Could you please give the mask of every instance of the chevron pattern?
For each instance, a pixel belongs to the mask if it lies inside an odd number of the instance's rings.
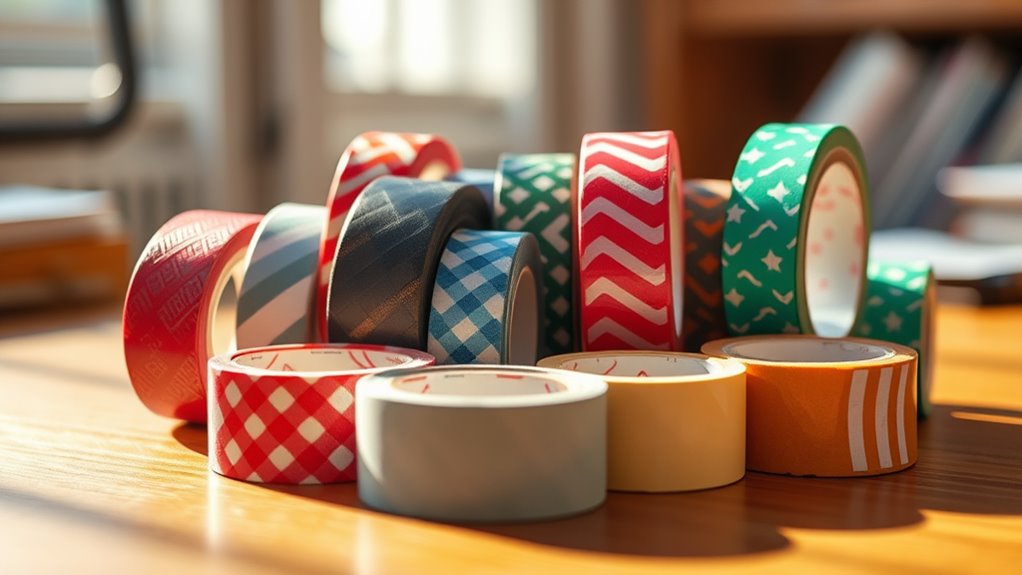
[[[326,211],[324,207],[285,203],[273,208],[265,217],[250,245],[246,261],[246,267],[239,294],[237,316],[237,346],[241,348],[290,343],[314,342],[315,334],[312,311],[312,301],[319,257],[319,247]]]
[[[441,177],[460,168],[460,160],[456,152],[446,140],[435,135],[411,133],[367,132],[356,137],[341,156],[336,169],[327,201],[328,217],[324,226],[320,246],[318,284],[316,302],[318,329],[324,340],[326,336],[326,306],[328,285],[333,269],[337,246],[347,214],[363,189],[377,177],[388,175],[415,177],[424,176]],[[431,168],[430,173],[422,173],[427,168]],[[434,166],[442,169],[433,171]]]
[[[572,295],[573,272],[571,190],[576,160],[574,154],[541,154],[519,155],[503,154],[499,160],[498,170],[500,187],[494,204],[496,228],[502,230],[533,233],[539,244],[544,270],[545,305],[544,314],[545,334],[542,355],[566,353],[574,349]]]
[[[801,221],[805,210],[801,210],[808,175],[825,139],[835,134],[856,147],[849,150],[852,155],[861,158],[853,137],[845,128],[827,124],[767,124],[758,129],[749,139],[737,162],[732,180],[732,191],[724,218],[721,279],[725,302],[724,308],[729,331],[734,335],[812,332],[810,318],[802,310],[807,310],[806,266],[799,256]],[[802,246],[809,257],[826,258],[827,245]],[[828,285],[814,285],[813,289],[826,290]],[[847,275],[840,280],[849,281]],[[764,312],[768,308],[776,313]]]
[[[679,349],[681,345],[676,328],[681,319],[673,317],[675,307],[673,277],[671,272],[670,209],[681,209],[680,199],[674,204],[668,196],[668,177],[680,177],[673,132],[597,133],[586,135],[582,142],[580,166],[581,177],[578,199],[579,268],[581,344],[585,350],[634,349]]]
[[[685,213],[685,281],[683,337],[685,350],[699,352],[703,343],[725,337],[727,333],[727,326],[724,314],[720,269],[725,213],[731,191],[730,183],[724,180],[693,180],[685,182],[684,191]]]
[[[926,330],[933,330],[932,316],[936,311],[928,308],[935,299],[936,284],[933,278],[931,264],[924,262],[908,262],[904,263],[871,261],[867,267],[867,291],[865,304],[852,335],[893,342],[911,347],[919,353],[918,401],[919,417],[927,417],[931,407],[929,399],[932,374],[922,370],[933,350],[929,347],[934,335]]]
[[[193,210],[175,216],[156,232],[141,256],[127,293],[123,319],[125,359],[130,379],[139,397],[148,408],[158,414],[198,423],[206,422],[206,363],[210,357],[196,349],[205,349],[209,337],[207,327],[211,319],[201,315],[210,311],[213,285],[230,259],[244,252],[261,218],[256,215],[200,210]]]

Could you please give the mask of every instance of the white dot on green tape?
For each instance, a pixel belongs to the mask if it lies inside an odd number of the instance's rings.
[[[739,157],[732,180],[732,192],[725,220],[721,275],[728,326],[732,335],[804,333],[833,337],[849,335],[863,301],[869,230],[868,186],[861,149],[852,132],[841,126],[817,124],[766,124],[753,133]]]
[[[918,413],[920,418],[928,416],[931,410],[930,395],[933,378],[934,353],[932,348],[936,299],[936,284],[930,264],[925,262],[888,262],[870,261],[867,271],[867,297],[861,316],[853,331],[853,335],[892,342],[912,347],[918,353],[917,396]]]

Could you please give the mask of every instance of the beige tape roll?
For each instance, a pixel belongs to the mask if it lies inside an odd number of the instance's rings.
[[[685,491],[711,488],[739,481],[745,474],[745,368],[740,362],[687,353],[635,351],[609,351],[576,353],[550,357],[540,361],[538,366],[600,375],[608,385],[608,489],[622,491],[655,492]]]

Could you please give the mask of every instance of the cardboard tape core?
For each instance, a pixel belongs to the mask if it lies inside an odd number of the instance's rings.
[[[247,350],[236,353],[231,357],[231,361],[240,366],[261,370],[327,373],[334,372],[352,372],[400,367],[411,364],[422,365],[420,361],[407,355],[388,351],[357,349],[333,349],[320,347],[311,349],[295,348],[276,348]]]
[[[535,361],[539,338],[539,331],[537,311],[539,304],[535,277],[532,270],[528,267],[523,267],[522,271],[515,280],[516,284],[512,291],[513,297],[510,306],[507,351],[507,363],[518,365],[530,365]]]
[[[725,345],[722,351],[727,355],[735,358],[766,362],[789,363],[828,363],[859,362],[893,357],[893,350],[879,346],[858,342],[808,338],[788,338],[781,336],[776,338],[733,342]]]
[[[658,354],[620,354],[607,353],[576,359],[568,359],[557,365],[559,369],[589,373],[604,376],[627,377],[666,377],[695,376],[719,373],[722,369],[714,361],[681,356]]]
[[[484,396],[513,396],[547,394],[567,391],[566,385],[552,379],[530,375],[517,375],[503,374],[497,371],[485,371],[481,370],[470,373],[451,371],[435,371],[393,379],[392,385],[395,389],[411,393],[433,395]]]

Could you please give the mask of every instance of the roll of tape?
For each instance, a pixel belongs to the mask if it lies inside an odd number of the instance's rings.
[[[545,290],[543,355],[573,351],[573,301],[572,194],[576,160],[574,154],[533,154],[523,155],[503,154],[498,161],[495,207],[495,227],[502,230],[531,232],[537,239],[544,266],[543,279]]]
[[[384,346],[364,345],[303,344],[254,348],[212,358],[209,362],[209,467],[218,474],[246,481],[264,483],[311,484],[353,481],[356,477],[355,414],[355,384],[362,376],[396,368],[411,368],[431,365],[435,359],[422,352]]]
[[[587,134],[582,141],[580,161],[581,182],[578,197],[577,248],[580,297],[577,301],[583,350],[646,349],[677,350],[681,348],[683,255],[683,205],[680,163],[673,131],[656,132],[606,133]]]
[[[834,477],[883,474],[904,469],[914,464],[917,457],[917,435],[915,397],[916,353],[908,347],[872,340],[823,338],[814,336],[754,336],[713,341],[702,347],[706,354],[737,359],[747,366],[747,468],[751,470],[799,476]]]
[[[223,331],[222,324],[234,325],[233,318],[225,322],[221,315],[220,305],[225,289],[240,266],[253,233],[262,217],[255,215],[213,211],[196,210],[182,213],[172,218],[153,235],[136,264],[127,292],[123,316],[124,355],[130,380],[139,398],[152,411],[158,414],[199,423],[206,422],[206,362],[211,356],[230,347],[233,339],[233,330]]]
[[[533,235],[526,233],[468,230],[458,230],[449,238],[440,261],[433,289],[429,325],[428,352],[435,356],[439,364],[502,364],[535,365],[540,337],[541,314],[540,301],[543,288],[539,278],[542,271],[539,248]]]
[[[278,344],[314,342],[317,334],[313,304],[315,282],[319,259],[319,246],[327,210],[323,207],[288,203],[283,203],[270,210],[259,225],[249,246],[245,261],[245,270],[238,298],[237,327],[237,348],[247,348]]]
[[[868,186],[861,149],[853,134],[842,126],[807,124],[766,124],[750,137],[736,164],[724,230],[722,277],[727,321],[732,335],[786,333],[802,333],[836,337],[847,336],[854,324],[864,298],[865,272],[869,231]]]
[[[739,481],[745,475],[745,367],[738,361],[676,352],[611,351],[568,354],[542,359],[538,366],[599,375],[608,384],[608,488],[612,490],[650,492],[686,491],[716,487]]]
[[[434,182],[394,177],[382,177],[368,186],[353,206],[342,242],[338,248],[328,303],[330,341],[395,345],[423,350],[427,349],[431,297],[439,263],[447,239],[458,228],[489,229],[490,219],[485,201],[477,188],[446,182]]]
[[[328,217],[321,238],[319,281],[316,304],[317,310],[316,318],[322,340],[326,342],[328,285],[333,273],[337,248],[347,215],[361,191],[377,177],[387,175],[414,177],[430,180],[438,180],[460,168],[460,159],[455,149],[443,137],[427,134],[382,132],[374,131],[360,134],[348,145],[338,162],[327,200]]]
[[[912,347],[918,354],[917,402],[919,418],[926,418],[931,410],[930,398],[934,363],[933,336],[937,301],[936,284],[931,265],[926,262],[907,262],[903,263],[870,261],[867,267],[867,299],[860,319],[854,331],[855,335],[891,342]]]
[[[359,497],[369,506],[393,513],[444,521],[511,521],[545,519],[581,513],[601,505],[606,495],[606,383],[593,376],[529,368],[460,366],[393,372],[367,378],[358,383],[356,419],[359,460]]]
[[[471,185],[480,190],[492,211],[494,203],[496,173],[494,170],[478,169],[468,169],[464,168],[448,175],[445,179],[446,181],[455,182]]]
[[[698,351],[703,343],[725,337],[727,333],[727,325],[724,314],[721,284],[721,256],[725,213],[731,190],[730,183],[724,180],[688,180],[684,184],[685,220],[685,279],[683,335],[685,350]]]

